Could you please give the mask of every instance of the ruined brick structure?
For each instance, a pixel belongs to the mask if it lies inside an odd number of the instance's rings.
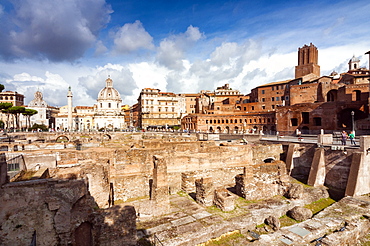
[[[311,42],[310,46],[305,45],[298,49],[298,64],[295,68],[295,78],[287,80],[268,83],[252,89],[249,95],[231,95],[218,101],[216,95],[209,95],[210,101],[208,108],[215,109],[208,111],[202,111],[198,113],[185,116],[182,120],[182,128],[194,131],[228,133],[242,132],[247,133],[257,133],[261,131],[274,134],[277,130],[280,134],[289,135],[294,134],[298,128],[303,133],[318,134],[321,129],[332,131],[348,130],[352,129],[351,114],[353,110],[357,129],[364,133],[370,129],[370,122],[366,119],[368,114],[369,82],[369,69],[359,67],[359,60],[354,57],[349,61],[349,68],[347,72],[340,74],[333,73],[329,76],[325,75],[320,77],[320,68],[318,64],[318,50]]]
[[[320,67],[318,64],[318,51],[316,47],[315,47],[311,42],[309,46],[305,45],[302,47],[298,49],[298,66],[295,67],[295,78],[300,78],[306,75],[312,74],[317,77],[320,77]]]

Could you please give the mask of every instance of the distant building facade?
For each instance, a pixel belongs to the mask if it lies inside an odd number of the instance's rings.
[[[236,133],[261,132],[287,134],[294,134],[298,129],[305,133],[320,133],[321,129],[331,131],[351,130],[355,123],[357,130],[370,131],[370,122],[365,120],[369,114],[368,110],[369,86],[369,69],[359,67],[359,58],[353,57],[349,62],[348,72],[337,75],[333,73],[329,76],[320,76],[320,68],[318,64],[318,49],[311,43],[309,46],[305,45],[298,49],[298,64],[295,68],[295,79],[269,83],[252,89],[250,95],[240,95],[236,91],[227,95],[228,85],[211,92],[201,94],[198,98],[198,104],[203,106],[198,113],[187,115],[182,120],[182,128],[191,131],[227,133]],[[355,122],[352,122],[352,113]]]
[[[139,116],[138,119],[140,128],[145,129],[160,129],[177,126],[180,126],[181,122],[181,118],[186,114],[186,98],[184,95],[167,92],[162,92],[158,89],[148,88],[143,88],[138,99]]]
[[[80,106],[70,107],[67,105],[60,108],[60,112],[56,117],[56,130],[68,130],[68,115],[72,114],[72,131],[108,130],[111,131],[125,129],[126,127],[124,110],[122,108],[122,100],[120,94],[113,86],[113,81],[111,78],[107,78],[105,82],[105,87],[101,89],[98,95],[97,102],[94,106]]]

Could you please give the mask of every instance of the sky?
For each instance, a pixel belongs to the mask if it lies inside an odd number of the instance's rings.
[[[366,0],[351,1],[319,0],[303,1],[289,0],[233,0],[227,1],[207,0],[56,0],[0,0],[0,83],[5,86],[5,90],[16,91],[25,95],[25,104],[29,104],[37,90],[42,92],[45,100],[50,106],[66,106],[68,86],[72,88],[74,106],[92,106],[96,101],[98,93],[105,85],[105,80],[110,76],[116,89],[120,92],[123,104],[134,105],[142,88],[156,88],[164,92],[185,93],[196,93],[202,90],[213,90],[227,83],[245,95],[253,88],[267,83],[294,78],[294,68],[297,64],[298,48],[312,43],[319,49],[319,63],[322,75],[328,75],[333,71],[340,73],[348,71],[348,62],[354,55],[361,60],[360,65],[369,67],[369,56],[364,54],[370,50],[370,31],[369,24],[370,2]]]

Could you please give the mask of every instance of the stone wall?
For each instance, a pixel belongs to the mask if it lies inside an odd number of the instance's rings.
[[[79,165],[84,165],[79,172],[89,173],[90,171],[95,174],[89,175],[89,182],[93,182],[94,179],[100,179],[105,177],[90,168],[87,169],[87,164],[109,166],[109,175],[105,187],[113,187],[114,200],[125,200],[149,196],[150,190],[150,183],[153,178],[153,156],[158,155],[162,156],[166,160],[168,176],[168,185],[170,193],[175,193],[183,189],[187,192],[195,192],[195,179],[205,177],[212,177],[215,187],[221,186],[232,187],[235,185],[234,179],[236,175],[241,174],[244,166],[251,165],[255,163],[262,163],[267,158],[278,159],[282,150],[280,145],[239,145],[239,144],[220,146],[213,141],[207,142],[172,142],[162,140],[141,140],[131,143],[130,147],[126,146],[122,146],[119,148],[103,148],[80,151],[63,150],[58,153],[58,166]],[[108,191],[98,190],[107,198]],[[103,200],[98,199],[100,206]],[[99,186],[103,189],[103,184]]]
[[[135,209],[131,207],[117,208],[117,207],[106,210],[96,210],[97,206],[93,198],[89,193],[85,181],[81,180],[45,180],[40,180],[10,183],[2,186],[0,190],[0,222],[1,226],[0,235],[0,245],[30,245],[34,232],[36,232],[37,246],[70,245],[136,245],[136,226],[135,222],[136,218],[136,214]]]

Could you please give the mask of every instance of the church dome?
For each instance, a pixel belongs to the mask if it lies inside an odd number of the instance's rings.
[[[111,78],[107,78],[106,81],[106,87],[101,90],[98,95],[98,101],[105,100],[110,100],[117,101],[115,100],[121,101],[120,93],[114,88],[113,87],[113,82]]]
[[[353,55],[353,56],[350,60],[349,62],[359,62],[360,61],[359,58],[355,57],[355,55]]]
[[[30,107],[46,107],[48,106],[46,102],[43,99],[43,95],[40,91],[36,91],[36,93],[34,95],[34,99],[30,101],[31,102],[27,105]]]

